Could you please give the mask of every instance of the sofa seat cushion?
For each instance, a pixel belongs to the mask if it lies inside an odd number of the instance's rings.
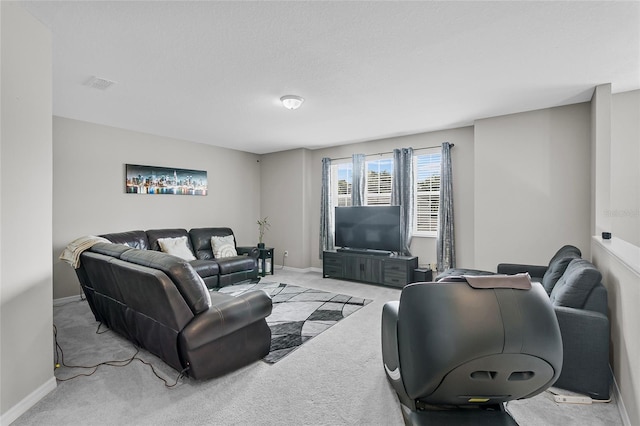
[[[572,260],[576,258],[581,258],[581,252],[577,247],[569,245],[565,245],[557,251],[550,261],[547,269],[543,277],[541,283],[549,296],[557,282],[563,275],[567,267]]]
[[[569,264],[561,278],[557,282],[550,294],[550,299],[553,305],[562,306],[579,309],[583,309],[589,296],[593,290],[601,281],[601,273],[588,261],[584,259],[573,259]]]
[[[238,256],[234,257],[229,257],[218,259],[216,259],[220,269],[220,275],[228,274],[250,270],[255,269],[256,265],[255,259],[245,256]]]
[[[100,236],[116,244],[123,244],[128,246],[132,248],[143,250],[148,250],[150,246],[148,241],[147,234],[142,230],[137,230],[135,231],[131,231],[116,233],[105,234]]]
[[[197,259],[189,262],[189,263],[200,277],[205,278],[213,276],[217,276],[220,272],[219,265],[215,261],[207,260],[201,260]]]

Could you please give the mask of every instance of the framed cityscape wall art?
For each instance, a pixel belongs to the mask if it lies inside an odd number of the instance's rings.
[[[140,165],[126,164],[126,176],[125,180],[126,188],[126,193],[137,194],[146,194],[157,195],[162,194],[185,195],[193,195],[206,196],[208,191],[207,171]]]

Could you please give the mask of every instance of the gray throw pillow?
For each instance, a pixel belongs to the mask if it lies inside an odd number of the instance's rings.
[[[560,259],[558,259],[549,264],[549,266],[544,275],[542,279],[542,284],[544,288],[548,295],[550,295],[555,286],[557,282],[564,274],[566,269],[570,262],[578,257],[573,256],[571,257],[567,257]]]
[[[581,252],[577,247],[570,245],[565,245],[558,250],[551,259],[547,269],[542,279],[542,284],[548,295],[550,295],[559,278],[563,275],[569,263],[575,258],[581,258]]]
[[[584,308],[587,299],[594,287],[601,282],[602,276],[600,272],[588,261],[583,259],[573,259],[569,264],[561,278],[557,282],[550,295],[550,299],[553,305],[562,306],[580,309]]]

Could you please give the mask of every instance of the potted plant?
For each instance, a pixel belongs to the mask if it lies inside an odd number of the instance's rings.
[[[265,217],[262,219],[257,220],[257,224],[259,228],[259,239],[258,248],[264,248],[265,246],[263,239],[265,232],[270,228],[270,224],[268,221],[268,217]]]

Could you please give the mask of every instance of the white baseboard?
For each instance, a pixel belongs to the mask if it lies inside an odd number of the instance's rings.
[[[278,270],[286,270],[300,273],[315,272],[322,272],[322,268],[307,267],[309,268],[296,268],[287,266],[277,265],[276,263],[275,268],[276,274]]]
[[[57,387],[56,377],[52,377],[42,385],[6,412],[0,417],[0,425],[4,426],[8,426],[37,403],[49,393]]]
[[[621,393],[616,381],[615,376],[611,370],[611,374],[613,379],[613,395],[617,403],[618,410],[622,420],[624,426],[632,426],[628,413],[624,404]]]
[[[54,299],[53,302],[53,306],[58,306],[66,304],[66,303],[80,301],[81,299],[81,295],[73,295],[75,296],[71,296],[62,298]]]

